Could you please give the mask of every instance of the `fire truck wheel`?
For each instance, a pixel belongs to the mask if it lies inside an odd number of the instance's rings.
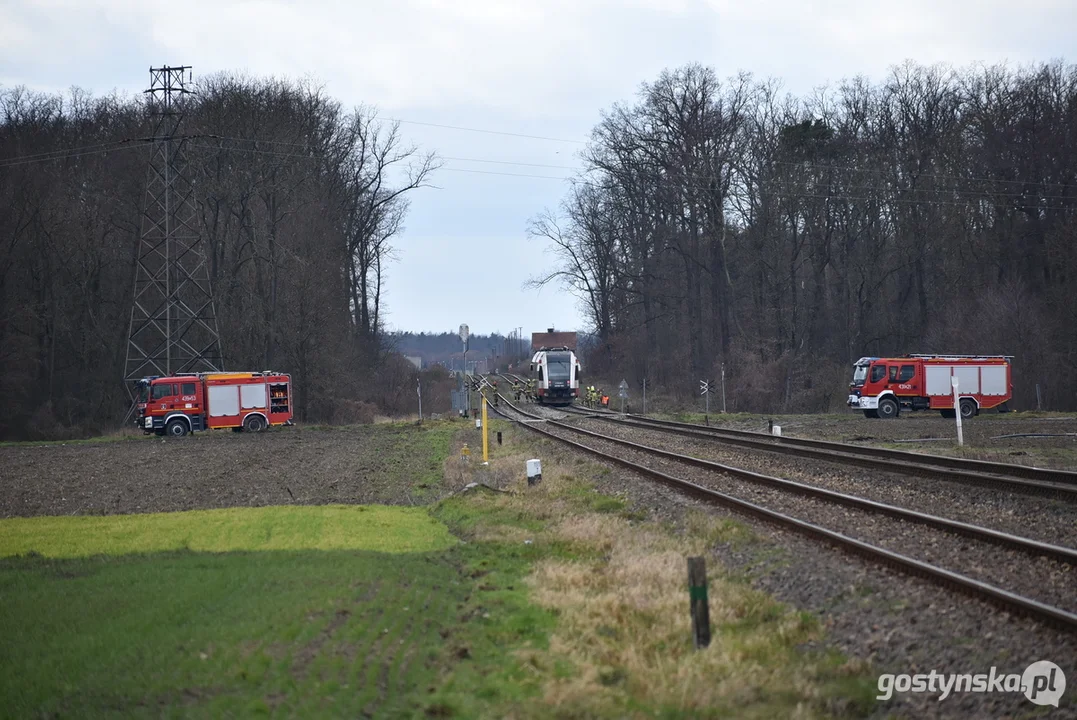
[[[977,414],[977,410],[975,402],[967,398],[960,401],[960,408],[962,419],[969,419],[973,417]]]
[[[261,416],[255,415],[249,415],[244,421],[244,429],[249,432],[259,432],[265,429],[266,425],[264,420]]]
[[[177,418],[168,422],[165,429],[167,435],[173,437],[184,437],[188,432],[186,424],[183,420]]]
[[[877,413],[879,418],[888,419],[896,418],[899,413],[899,406],[893,399],[885,398],[879,401]]]

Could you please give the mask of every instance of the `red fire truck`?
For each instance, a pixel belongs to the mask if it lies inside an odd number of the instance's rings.
[[[144,433],[180,437],[194,431],[224,428],[257,432],[271,426],[292,425],[291,383],[289,374],[267,372],[252,372],[184,373],[166,377],[147,377],[138,381],[138,424]]]
[[[862,410],[868,418],[896,418],[902,410],[939,410],[944,417],[955,417],[952,378],[958,378],[959,408],[963,419],[977,415],[980,410],[998,407],[1004,412],[1012,394],[1010,356],[935,355],[913,354],[896,358],[864,357],[855,362],[848,405]]]

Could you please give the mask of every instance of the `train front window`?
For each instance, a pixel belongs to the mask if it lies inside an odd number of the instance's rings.
[[[566,356],[562,357],[547,355],[548,380],[569,380],[571,376],[571,363],[570,358]]]

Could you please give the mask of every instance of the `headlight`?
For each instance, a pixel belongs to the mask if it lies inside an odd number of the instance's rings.
[[[152,428],[153,426],[153,418],[151,417],[146,417],[144,422],[145,428]]]

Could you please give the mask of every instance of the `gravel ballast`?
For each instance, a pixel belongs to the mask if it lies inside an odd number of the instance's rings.
[[[825,643],[855,658],[871,662],[879,673],[988,673],[993,666],[1000,673],[1021,673],[1032,661],[1049,660],[1059,665],[1070,679],[1077,677],[1077,637],[1004,612],[994,606],[887,569],[757,519],[692,499],[659,483],[577,451],[557,449],[553,440],[537,441],[550,449],[546,456],[586,457],[610,468],[611,472],[595,479],[597,490],[624,498],[631,508],[659,520],[678,522],[693,508],[740,521],[757,535],[751,543],[716,546],[715,553],[728,572],[746,575],[755,586],[794,606],[818,614],[827,631]],[[940,702],[937,693],[897,693],[890,701],[878,701],[876,717],[1018,717],[1043,711],[1019,693],[957,693]],[[1049,717],[1077,718],[1077,706],[1067,700],[1068,690],[1059,709],[1050,708]],[[941,502],[930,510],[950,516],[949,506]],[[547,409],[542,415],[565,417]],[[670,447],[670,436],[663,433],[665,447]]]

